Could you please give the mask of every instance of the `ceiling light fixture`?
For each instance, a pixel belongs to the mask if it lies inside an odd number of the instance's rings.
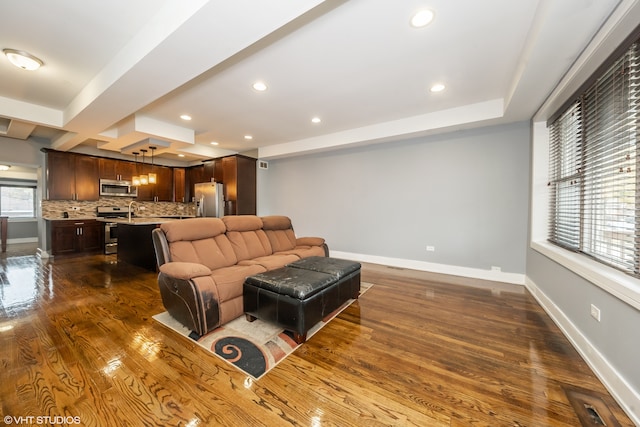
[[[253,89],[260,92],[265,91],[267,90],[267,86],[264,82],[260,81],[253,83]]]
[[[3,52],[7,57],[12,64],[19,68],[26,70],[33,71],[38,69],[43,65],[43,61],[27,52],[13,49],[3,49]]]
[[[251,140],[254,138],[250,135],[245,135],[244,138],[246,140]]]
[[[311,120],[311,122],[317,124],[321,122],[321,119],[318,117],[313,117]]]
[[[424,9],[419,11],[413,15],[410,21],[411,26],[415,28],[421,28],[426,26],[431,23],[434,17],[434,12],[428,9]]]
[[[190,115],[184,114],[179,117],[183,120],[188,121],[192,120],[192,117]]]
[[[211,141],[210,144],[213,145],[219,145],[219,143],[215,141]]]
[[[433,85],[430,89],[431,92],[435,93],[443,91],[445,88],[446,87],[442,84],[438,83],[438,84]]]
[[[156,184],[157,182],[157,177],[155,173],[153,172],[154,168],[154,152],[157,147],[153,146],[148,146],[151,151],[152,158],[151,163],[151,173],[148,174],[148,180],[149,184]]]
[[[138,186],[141,184],[139,175],[137,175],[137,157],[139,154],[139,152],[133,152],[131,153],[135,156],[134,159],[134,165],[135,170],[134,171],[135,175],[132,178],[132,185],[137,187]]]
[[[146,152],[149,151],[146,149],[141,149],[142,155],[142,169],[141,169],[143,173],[139,176],[140,184],[141,185],[145,185],[149,184],[149,178],[147,174],[144,174],[144,166],[145,162],[144,161]]]
[[[11,166],[10,165],[0,164],[0,171],[5,171],[9,170]]]
[[[178,154],[178,157],[185,157],[185,155],[183,154]]]

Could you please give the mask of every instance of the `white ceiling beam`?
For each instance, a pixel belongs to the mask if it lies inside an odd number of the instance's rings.
[[[454,128],[458,129],[468,125],[502,118],[504,113],[504,103],[502,98],[488,101],[387,122],[362,127],[306,139],[262,147],[258,149],[259,159],[271,159],[336,149],[376,143],[387,141],[401,137],[403,138],[427,134]]]
[[[30,136],[34,129],[35,129],[36,125],[29,123],[19,121],[15,120],[11,120],[7,129],[6,136],[13,138],[25,140]]]
[[[62,128],[63,124],[63,112],[52,108],[41,106],[18,100],[0,96],[0,116],[23,121],[35,123],[45,126],[56,128]]]
[[[81,92],[64,111],[64,123],[66,128],[85,135],[96,135],[132,114],[236,54],[324,1],[320,0],[280,0],[275,7],[273,2],[256,2],[251,0],[221,1],[199,1],[190,2],[174,1],[167,4],[140,32]]]

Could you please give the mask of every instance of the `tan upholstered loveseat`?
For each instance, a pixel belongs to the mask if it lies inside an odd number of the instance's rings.
[[[242,215],[217,218],[195,218],[168,222],[153,231],[153,239],[159,270],[158,280],[163,303],[169,314],[188,328],[196,335],[200,336],[243,314],[243,284],[246,277],[284,266],[299,259],[314,256],[328,256],[328,248],[323,238],[315,237],[296,238],[289,218],[285,216],[265,216]]]

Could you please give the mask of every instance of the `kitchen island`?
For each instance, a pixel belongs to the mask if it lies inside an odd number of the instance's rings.
[[[117,256],[118,262],[123,262],[143,268],[148,270],[155,271],[157,266],[152,238],[152,231],[165,222],[180,220],[180,218],[152,217],[135,217],[130,220],[126,219],[111,220],[118,224],[118,245]]]

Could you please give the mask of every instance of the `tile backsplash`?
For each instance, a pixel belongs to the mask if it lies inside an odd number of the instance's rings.
[[[64,217],[64,212],[68,212],[69,218],[87,218],[96,217],[97,206],[112,206],[127,207],[132,199],[119,197],[101,197],[99,201],[42,200],[42,217],[46,219],[56,219]],[[153,202],[140,202],[136,201],[134,211],[135,215],[139,217],[180,216],[194,216],[196,211],[195,203]]]

